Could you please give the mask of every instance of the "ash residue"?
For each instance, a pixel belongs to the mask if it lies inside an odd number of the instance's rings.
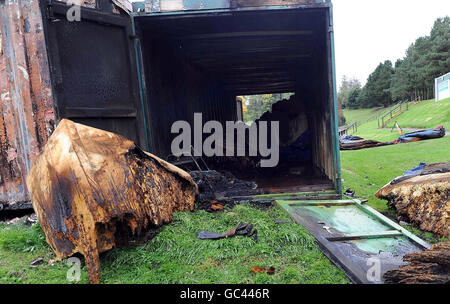
[[[257,186],[254,182],[250,182],[239,180],[232,174],[228,172],[223,172],[223,173],[213,170],[208,171],[193,171],[189,173],[199,188],[200,196],[200,200],[212,200],[221,197],[243,196],[248,195],[248,193],[257,188]]]

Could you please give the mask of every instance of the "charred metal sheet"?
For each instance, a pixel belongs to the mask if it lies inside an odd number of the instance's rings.
[[[186,172],[148,153],[142,151],[131,141],[117,134],[78,124],[63,118],[47,143],[43,152],[36,161],[27,177],[27,184],[30,190],[34,207],[47,241],[59,259],[78,253],[84,254],[90,283],[100,283],[100,268],[99,253],[115,247],[131,244],[132,240],[142,241],[155,228],[171,221],[173,213],[177,211],[188,211],[193,209],[195,197],[198,193],[197,186]]]
[[[29,197],[25,182],[25,176],[31,167],[32,163],[38,156],[43,146],[54,129],[55,117],[44,36],[42,28],[42,20],[38,0],[18,0],[16,1],[1,1],[0,6],[0,22],[1,40],[0,65],[0,203],[5,206],[17,203],[21,206],[28,206]],[[15,209],[12,205],[7,208]]]
[[[77,122],[123,135],[143,147],[146,142],[146,129],[143,122],[144,117],[139,93],[137,67],[134,45],[133,31],[130,17],[92,9],[81,7],[80,12],[80,21],[70,21],[65,17],[70,7],[60,2],[55,2],[51,5],[53,16],[59,22],[53,22],[46,18],[44,22],[55,102],[58,106],[58,117],[71,119]]]
[[[355,283],[376,284],[384,283],[383,274],[405,264],[402,257],[409,253],[422,251],[430,247],[430,245],[366,205],[362,204],[357,200],[341,201],[276,201],[298,224],[303,225],[317,239],[319,246],[325,255],[346,273],[349,278]]]

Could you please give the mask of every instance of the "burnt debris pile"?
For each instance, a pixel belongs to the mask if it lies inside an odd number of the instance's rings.
[[[84,255],[90,283],[100,283],[100,265],[99,254],[115,247],[130,245],[130,241],[148,237],[154,229],[171,221],[174,212],[193,210],[195,198],[198,192],[197,187],[188,173],[152,155],[141,150],[131,141],[117,134],[79,124],[63,119],[47,142],[43,152],[38,158],[27,177],[27,185],[30,191],[34,208],[47,241],[56,255],[57,259],[65,258],[77,253]]]

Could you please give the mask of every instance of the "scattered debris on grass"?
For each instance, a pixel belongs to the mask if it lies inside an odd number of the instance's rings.
[[[396,140],[394,140],[394,144],[401,143],[407,143],[419,141],[424,140],[441,138],[445,136],[446,132],[445,128],[443,126],[439,126],[433,129],[421,130],[413,132],[407,133],[401,136]]]
[[[405,134],[399,137],[398,139],[391,142],[383,142],[372,140],[368,140],[361,137],[356,136],[352,135],[345,135],[341,136],[339,140],[340,150],[357,150],[376,147],[397,144],[414,142],[424,140],[440,138],[445,137],[446,131],[443,126],[439,126],[433,129],[421,130]]]
[[[32,214],[19,217],[15,217],[11,219],[4,221],[6,224],[11,225],[25,225],[29,227],[35,225],[37,222],[37,217],[35,213]]]
[[[79,124],[63,119],[47,142],[43,152],[38,158],[27,177],[27,186],[30,191],[33,205],[47,241],[59,260],[79,252],[84,255],[90,283],[100,283],[100,268],[99,253],[116,247],[129,245],[133,239],[147,238],[152,229],[171,221],[173,212],[193,210],[195,197],[198,193],[197,186],[188,173],[154,156],[139,149],[134,143],[119,135]]]
[[[408,222],[424,231],[429,231],[434,233],[440,237],[450,237],[450,220],[449,216],[450,210],[450,163],[445,163],[431,164],[427,165],[422,163],[419,167],[406,171],[403,176],[397,178],[379,190],[376,194],[376,198],[388,200],[388,206],[395,209],[398,221]]]
[[[413,284],[427,283],[444,284],[450,284],[450,241],[434,244],[431,249],[421,252],[411,253],[404,256],[403,260],[411,263],[400,267],[398,269],[389,271],[384,274],[385,282],[388,283]]]
[[[346,189],[346,190],[343,194],[348,197],[355,197],[355,191],[354,191],[350,189]]]
[[[210,201],[208,200],[198,200],[196,203],[196,209],[199,210],[203,210],[210,213],[214,213],[225,210],[225,207],[231,208],[236,204],[232,201],[223,201],[219,202],[215,200]]]
[[[369,148],[382,146],[391,145],[394,143],[392,142],[383,142],[372,140],[367,140],[361,137],[350,135],[343,135],[345,136],[341,136],[339,140],[340,150],[357,150]]]
[[[37,267],[37,265],[42,263],[44,260],[44,258],[40,257],[38,258],[37,258],[31,262],[30,263],[31,266],[33,267]]]
[[[257,266],[253,266],[252,268],[251,266],[251,271],[255,273],[267,273],[269,275],[273,275],[275,272],[275,267],[263,268]]]
[[[213,232],[205,231],[201,231],[197,236],[197,238],[204,240],[215,240],[232,237],[238,235],[238,236],[242,236],[253,237],[256,243],[258,239],[258,233],[257,228],[253,229],[253,224],[249,223],[241,223],[234,228],[228,231],[221,234],[220,234]]]

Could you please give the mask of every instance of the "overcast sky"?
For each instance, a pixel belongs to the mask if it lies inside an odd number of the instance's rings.
[[[396,60],[403,57],[407,48],[420,36],[428,35],[436,19],[450,14],[450,0],[332,0],[334,8],[334,21],[336,56],[336,69],[338,85],[344,75],[357,78],[364,84],[370,74],[379,63],[389,59],[395,64]]]

